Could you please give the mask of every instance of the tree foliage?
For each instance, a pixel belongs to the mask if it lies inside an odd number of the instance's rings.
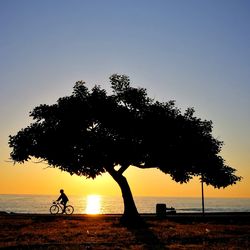
[[[194,115],[194,108],[189,108],[183,113],[175,105],[175,101],[162,102],[156,101],[148,97],[146,89],[131,87],[128,76],[114,74],[110,78],[113,93],[109,94],[98,85],[89,90],[84,82],[78,80],[73,88],[73,93],[69,96],[59,98],[55,104],[51,105],[44,104],[34,108],[30,115],[35,121],[30,125],[9,138],[9,144],[12,148],[11,157],[15,162],[24,162],[33,157],[45,160],[49,165],[79,176],[84,176],[91,178],[106,172],[110,173],[117,182],[116,176],[122,176],[123,172],[130,166],[141,168],[156,168],[169,175],[176,181],[181,183],[187,182],[194,176],[203,176],[204,182],[218,188],[234,184],[242,178],[235,175],[235,169],[226,165],[224,160],[219,154],[224,143],[214,138],[212,134],[212,122],[198,118]],[[117,171],[116,165],[120,167]]]

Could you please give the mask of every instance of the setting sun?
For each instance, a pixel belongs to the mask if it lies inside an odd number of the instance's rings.
[[[86,213],[89,214],[99,214],[101,210],[101,197],[98,195],[90,195],[88,196],[87,197],[87,202]]]

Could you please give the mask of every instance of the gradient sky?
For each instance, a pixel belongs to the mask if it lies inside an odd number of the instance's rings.
[[[22,165],[13,165],[9,160],[8,136],[15,133],[30,123],[29,112],[40,103],[53,104],[59,97],[71,94],[74,83],[78,80],[84,80],[91,89],[96,83],[109,90],[108,78],[112,73],[127,74],[130,78],[133,86],[147,88],[149,96],[161,101],[176,100],[176,104],[184,111],[188,107],[194,107],[198,116],[204,119],[212,120],[214,124],[214,136],[225,142],[222,154],[227,164],[237,169],[237,174],[244,177],[241,183],[223,190],[216,190],[210,187],[205,187],[205,195],[212,197],[250,197],[250,42],[250,1],[246,0],[124,0],[73,0],[69,1],[49,0],[36,1],[30,0],[0,0],[0,7],[0,189],[0,193],[24,193],[55,194],[62,187],[70,194],[104,194],[121,195],[118,186],[107,174],[93,181],[64,173],[56,169],[49,169],[44,165],[32,162]],[[200,185],[196,179],[185,185],[175,184],[169,177],[155,170],[142,170],[130,169],[126,174],[134,195],[157,196],[200,196]]]

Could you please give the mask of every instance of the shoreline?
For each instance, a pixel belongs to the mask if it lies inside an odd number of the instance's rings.
[[[240,222],[241,221],[250,223],[250,212],[211,212],[209,213],[184,213],[166,214],[166,216],[159,216],[158,217],[156,213],[140,213],[140,217],[147,219],[147,218],[156,219],[166,219],[176,221],[188,220],[193,221],[191,220],[200,221],[208,221],[213,220],[218,221],[227,220],[228,218],[232,221]],[[10,216],[18,218],[18,217],[22,217],[27,218],[32,216],[43,217],[66,217],[82,218],[87,217],[92,218],[96,217],[101,218],[118,218],[122,217],[122,214],[73,214],[69,215],[58,213],[60,214],[55,214],[55,215],[47,213],[16,213],[10,212],[0,211],[0,216]]]
[[[250,212],[205,212],[204,214],[201,212],[177,212],[174,214],[169,214],[165,215],[168,217],[189,216],[250,216]],[[53,216],[53,214],[47,213],[20,213],[14,212],[0,211],[0,215],[25,215],[23,216],[30,215],[38,215],[44,216],[48,215],[49,216]],[[66,216],[75,216],[75,215],[79,216],[83,215],[84,216],[122,216],[122,213],[116,213],[96,214],[78,213],[74,213],[71,215],[67,215],[63,214]],[[156,216],[156,213],[138,213],[142,216]],[[59,213],[58,213],[57,215],[63,215]]]
[[[250,223],[250,212],[212,212],[208,213],[183,213],[167,214],[164,216],[159,216],[155,213],[141,213],[139,214],[141,218],[150,219],[165,219],[175,221],[189,220],[191,221],[195,220],[196,221],[211,221],[209,220],[217,221],[221,221],[230,219],[231,223],[234,221],[238,223],[241,222],[245,222]],[[59,214],[39,213],[16,213],[10,212],[0,211],[0,216],[21,217],[25,218],[34,217],[63,217],[67,218],[71,217],[76,218],[103,218],[120,218],[124,214],[73,214],[69,215],[58,213]]]

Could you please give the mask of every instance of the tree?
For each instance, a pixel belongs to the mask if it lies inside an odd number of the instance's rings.
[[[120,187],[124,203],[124,213],[122,218],[126,221],[135,221],[139,216],[129,185],[123,174],[129,167],[148,168],[156,168],[169,175],[177,182],[182,183],[187,182],[194,176],[201,176],[206,184],[219,188],[234,184],[242,178],[234,175],[235,169],[226,165],[223,159],[219,154],[224,143],[212,137],[212,122],[195,117],[193,108],[188,108],[183,114],[175,105],[175,101],[161,102],[149,98],[145,89],[131,87],[128,76],[114,74],[110,78],[113,93],[108,95],[106,91],[99,86],[95,86],[92,90],[88,89],[83,81],[79,81],[74,85],[72,94],[58,99],[57,103],[52,105],[41,105],[34,108],[30,115],[34,119],[34,123],[19,131],[16,135],[9,138],[9,145],[12,149],[11,156],[14,162],[23,163],[33,157],[45,160],[51,166],[76,175],[94,179],[98,175],[108,172]]]

